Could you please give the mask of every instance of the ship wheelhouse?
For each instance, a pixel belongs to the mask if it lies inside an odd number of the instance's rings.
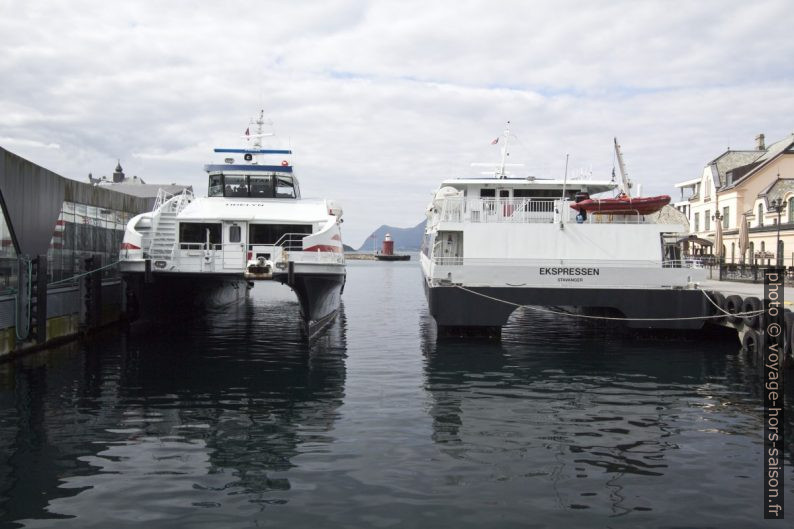
[[[208,197],[243,198],[270,199],[300,199],[300,191],[297,179],[292,175],[291,166],[265,166],[249,165],[243,166],[221,165],[213,165],[205,167],[209,174],[208,187]]]

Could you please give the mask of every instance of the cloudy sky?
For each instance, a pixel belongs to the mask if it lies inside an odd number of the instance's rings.
[[[72,179],[110,174],[119,157],[126,172],[153,182],[191,183],[201,194],[207,189],[202,165],[213,159],[212,147],[237,147],[250,118],[263,107],[281,141],[291,143],[304,196],[337,198],[344,204],[346,242],[357,247],[378,224],[410,226],[420,222],[431,192],[443,177],[478,175],[470,163],[496,160],[499,148],[489,145],[510,119],[517,138],[510,159],[525,164],[516,175],[562,176],[567,152],[572,174],[592,172],[594,178],[609,177],[613,165],[612,136],[621,141],[630,174],[649,193],[673,193],[672,183],[698,176],[704,164],[727,148],[752,148],[756,133],[764,132],[769,142],[794,131],[794,40],[790,35],[790,1],[742,1],[422,1],[170,1],[149,2],[0,0],[0,146]]]

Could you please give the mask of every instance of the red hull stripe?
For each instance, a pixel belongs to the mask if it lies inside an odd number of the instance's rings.
[[[133,244],[124,242],[126,243],[121,243],[121,249],[124,250],[140,250],[141,248]]]
[[[341,253],[342,248],[338,246],[330,245],[318,244],[320,245],[315,245],[304,249],[304,251],[309,252],[313,251]]]

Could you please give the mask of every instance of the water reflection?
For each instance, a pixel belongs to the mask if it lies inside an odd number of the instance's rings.
[[[757,519],[747,515],[760,490],[761,457],[760,383],[752,375],[734,340],[705,342],[685,336],[652,336],[583,324],[573,318],[559,319],[526,311],[515,315],[505,330],[502,343],[437,341],[432,320],[426,314],[421,321],[426,387],[431,396],[432,439],[444,454],[458,461],[459,472],[470,480],[477,468],[482,483],[509,482],[531,496],[540,523],[548,515],[550,524],[562,512],[583,512],[611,517],[630,516],[639,523],[665,512],[666,518],[671,506],[730,513],[742,520]],[[729,494],[710,495],[704,500],[701,492],[726,488]]]
[[[321,451],[333,440],[333,429],[345,391],[346,322],[344,308],[326,334],[310,344],[303,339],[297,317],[298,306],[288,294],[274,304],[272,294],[256,296],[252,300],[193,319],[135,328],[122,340],[108,336],[84,348],[39,355],[0,369],[0,522],[21,521],[30,528],[52,524],[43,518],[78,517],[80,527],[105,526],[110,519],[122,524],[158,521],[160,526],[207,509],[240,512],[260,510],[264,504],[286,502],[285,492],[293,486],[286,475],[297,455]],[[124,513],[118,498],[136,498]]]

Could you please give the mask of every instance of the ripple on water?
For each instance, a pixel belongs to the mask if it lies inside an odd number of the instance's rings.
[[[520,526],[525,527],[762,527],[757,505],[760,488],[760,385],[756,369],[748,366],[733,343],[704,343],[680,336],[667,341],[524,310],[513,316],[500,343],[438,341],[423,298],[419,270],[410,263],[350,263],[343,312],[327,333],[311,344],[305,342],[296,319],[299,308],[290,290],[260,283],[248,302],[188,318],[134,327],[128,335],[101,337],[87,347],[73,347],[0,366],[0,525],[22,520],[27,527],[125,527],[218,527],[285,526],[352,527],[387,526],[446,527]]]

